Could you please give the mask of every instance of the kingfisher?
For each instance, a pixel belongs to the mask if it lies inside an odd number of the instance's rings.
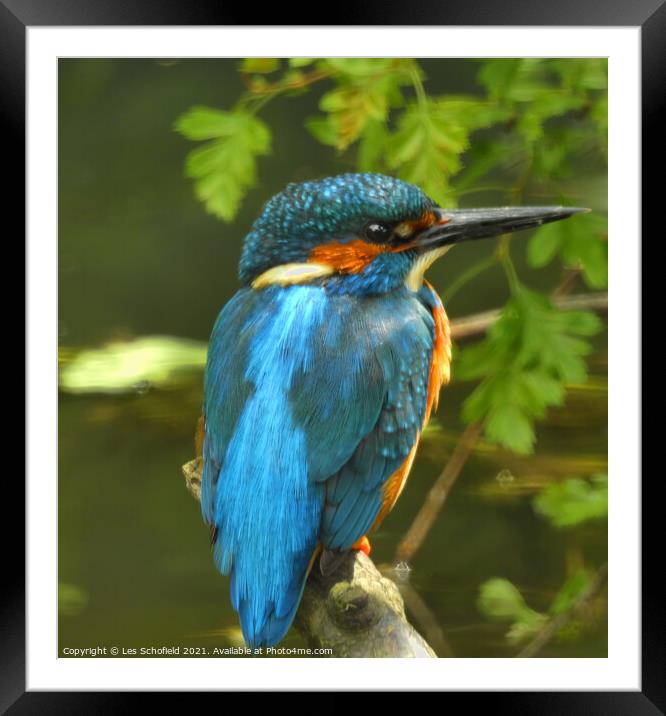
[[[289,185],[267,202],[244,240],[239,267],[240,288],[221,311],[212,329],[205,372],[203,408],[196,435],[197,453],[202,459],[201,510],[210,527],[214,562],[221,573],[230,576],[230,597],[248,647],[272,647],[285,636],[296,614],[308,574],[318,558],[324,574],[350,549],[369,551],[368,538],[394,506],[405,485],[422,434],[450,372],[451,342],[449,323],[441,300],[423,275],[430,265],[457,243],[534,227],[582,211],[572,207],[516,207],[450,210],[440,207],[417,186],[389,176],[371,173],[352,173]]]

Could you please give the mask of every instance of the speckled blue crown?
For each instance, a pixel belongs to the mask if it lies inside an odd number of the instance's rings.
[[[272,266],[284,263],[305,261],[312,247],[320,243],[351,238],[359,234],[367,221],[394,221],[416,218],[435,203],[417,187],[401,180],[379,174],[361,173],[339,175],[318,180],[289,185],[267,202],[262,213],[245,239],[239,269],[240,280],[247,282]]]

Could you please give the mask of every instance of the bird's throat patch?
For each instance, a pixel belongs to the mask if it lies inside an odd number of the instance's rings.
[[[426,271],[432,264],[436,260],[447,252],[451,247],[449,244],[429,251],[418,257],[412,266],[405,280],[405,285],[411,290],[416,292],[420,289],[424,282],[424,275]]]

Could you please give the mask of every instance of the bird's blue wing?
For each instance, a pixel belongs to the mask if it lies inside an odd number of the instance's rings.
[[[319,541],[329,548],[347,548],[366,532],[382,506],[382,485],[404,461],[416,440],[425,412],[428,366],[432,349],[432,318],[422,304],[398,295],[380,300],[328,295],[317,286],[295,286],[286,288],[243,289],[223,309],[212,333],[205,381],[202,512],[216,532],[214,555],[221,572],[231,574],[232,603],[240,614],[245,639],[252,645],[273,644],[285,634],[295,614],[311,560]]]
[[[347,303],[339,302],[335,317],[325,328],[324,339],[317,344],[313,369],[295,383],[292,399],[301,422],[309,423],[308,437],[311,480],[325,483],[325,501],[322,513],[320,540],[329,549],[347,549],[370,529],[384,505],[386,482],[408,459],[423,426],[428,392],[428,378],[434,338],[434,324],[431,313],[422,301],[410,294],[397,292],[378,300],[349,298]]]

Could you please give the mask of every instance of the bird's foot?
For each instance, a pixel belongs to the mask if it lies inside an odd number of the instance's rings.
[[[370,556],[371,550],[371,545],[368,537],[365,535],[352,545],[351,549],[363,552],[366,556]]]

